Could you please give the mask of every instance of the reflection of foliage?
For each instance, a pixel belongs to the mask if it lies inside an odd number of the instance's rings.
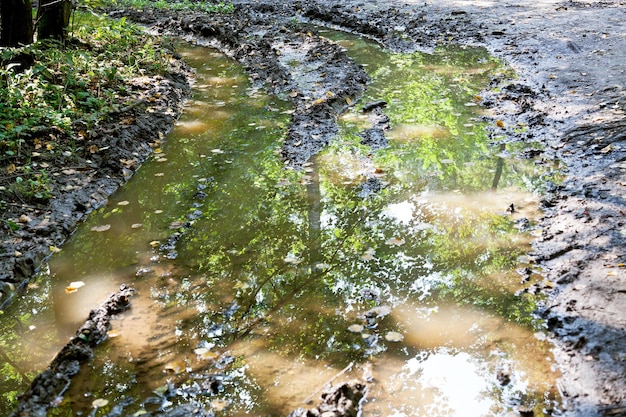
[[[37,290],[38,294],[27,299],[22,302],[14,302],[2,315],[0,322],[0,414],[8,416],[16,405],[18,395],[25,391],[38,372],[37,369],[45,368],[52,354],[46,350],[47,345],[60,346],[54,322],[54,315],[49,298],[50,284],[42,282],[42,287]]]
[[[515,254],[511,254],[511,249],[516,249],[512,237],[516,232],[513,222],[509,218],[485,212],[473,213],[469,212],[462,215],[449,216],[446,223],[438,224],[439,232],[433,235],[434,244],[438,249],[436,256],[436,262],[446,265],[458,265],[471,270],[480,270],[487,266],[496,270],[512,266],[515,262]],[[503,251],[507,256],[502,257]]]
[[[383,99],[388,103],[385,113],[390,117],[392,126],[391,137],[395,139],[390,148],[379,153],[377,161],[403,177],[403,181],[410,177],[429,179],[429,187],[439,189],[486,189],[492,185],[499,149],[490,145],[490,138],[476,106],[477,94],[494,74],[503,70],[500,63],[489,56],[484,49],[458,47],[438,50],[431,57],[420,53],[408,54],[392,54],[388,61],[376,63],[371,85],[364,101]],[[508,157],[501,186],[524,186],[526,181],[537,182],[538,170],[531,165]],[[519,150],[520,145],[511,145],[512,155]],[[362,52],[355,59],[363,59],[368,55]]]
[[[522,325],[532,325],[535,320],[532,313],[536,306],[534,301],[529,298],[521,298],[515,295],[515,289],[518,285],[520,277],[514,270],[518,262],[517,258],[527,251],[525,241],[518,238],[512,221],[508,218],[487,213],[479,213],[475,215],[458,216],[438,226],[439,231],[431,237],[437,250],[434,260],[436,267],[449,277],[449,285],[440,286],[437,290],[439,297],[450,297],[456,302],[463,304],[472,304],[495,312],[499,315]]]
[[[390,103],[388,111],[395,123],[420,123],[445,127],[446,136],[427,136],[391,146],[377,155],[375,164],[388,174],[389,187],[364,199],[358,195],[365,176],[359,166],[369,160],[367,149],[358,143],[358,122],[344,123],[343,135],[319,162],[319,177],[315,171],[301,179],[308,186],[297,185],[298,176],[286,175],[280,164],[263,154],[249,164],[234,186],[225,181],[211,190],[202,218],[190,232],[180,253],[210,279],[213,290],[200,297],[206,300],[217,297],[236,299],[239,310],[227,319],[211,312],[209,321],[227,324],[232,338],[254,333],[259,325],[265,329],[268,343],[284,353],[303,354],[314,357],[355,358],[373,351],[345,330],[366,310],[381,303],[396,303],[406,299],[439,296],[482,307],[526,325],[531,305],[516,298],[510,285],[501,285],[480,277],[506,276],[524,247],[514,239],[518,232],[509,219],[485,212],[470,212],[464,217],[445,216],[429,206],[412,202],[414,217],[406,225],[383,214],[389,205],[402,202],[427,187],[490,189],[495,162],[485,129],[475,121],[476,113],[466,103],[471,101],[478,81],[483,81],[498,64],[473,50],[458,50],[427,64],[421,55],[393,55],[389,67],[379,66],[371,90]],[[525,175],[521,164],[509,173],[508,184],[525,182],[512,174]],[[373,299],[362,296],[370,290],[377,294]],[[347,309],[355,311],[351,316],[336,313]],[[410,80],[399,89],[397,79]],[[218,284],[218,280],[228,280],[230,287]],[[393,237],[407,244],[394,245]],[[361,257],[370,250],[372,259]]]

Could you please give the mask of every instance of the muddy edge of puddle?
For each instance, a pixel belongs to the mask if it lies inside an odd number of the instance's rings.
[[[625,103],[626,34],[622,22],[626,21],[626,7],[623,1],[537,2],[500,1],[495,3],[442,0],[435,3],[406,4],[398,2],[317,1],[305,2],[266,1],[262,3],[235,0],[236,12],[229,16],[116,10],[114,16],[126,15],[154,29],[204,37],[245,65],[252,80],[275,93],[288,94],[294,87],[292,76],[279,65],[275,45],[304,39],[308,34],[298,32],[298,22],[305,20],[332,25],[371,37],[395,51],[428,50],[441,43],[481,45],[513,67],[520,76],[496,93],[485,93],[483,100],[493,112],[493,121],[502,120],[505,126],[496,132],[510,140],[536,141],[546,146],[543,158],[563,161],[566,181],[546,192],[541,201],[546,213],[542,220],[543,234],[534,244],[534,256],[547,281],[538,290],[550,295],[542,311],[554,342],[555,361],[563,374],[559,386],[568,416],[623,415],[626,411],[626,290],[623,265],[626,258],[621,252],[626,236],[623,220],[626,204],[622,197],[626,183],[622,167],[626,126]],[[2,234],[2,289],[9,283],[23,287],[49,252],[49,247],[61,245],[85,214],[105,203],[107,198],[128,176],[122,165],[113,161],[136,152],[142,161],[151,152],[147,144],[155,139],[151,132],[166,132],[174,121],[188,89],[188,73],[179,65],[173,76],[155,84],[165,99],[160,105],[177,109],[175,115],[142,114],[134,134],[115,135],[114,147],[120,156],[92,160],[93,176],[82,176],[84,188],[65,193],[60,177],[55,185],[56,197],[46,211],[29,213],[34,220],[15,235]],[[364,79],[358,79],[346,87],[336,101],[326,100],[318,112],[301,112],[303,124],[313,117],[322,126],[321,133],[312,138],[295,125],[294,131],[310,141],[301,150],[285,148],[283,154],[297,166],[334,134],[332,119],[341,109],[340,99],[359,97]],[[361,76],[357,68],[338,65],[329,82],[338,83]],[[337,51],[323,44],[324,59]],[[19,217],[21,213],[13,207],[4,216]],[[111,134],[103,128],[102,139],[111,140]],[[296,106],[303,96],[291,96]]]

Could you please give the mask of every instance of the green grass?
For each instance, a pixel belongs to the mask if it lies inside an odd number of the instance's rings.
[[[131,7],[139,9],[148,8],[171,10],[178,10],[199,11],[209,13],[220,13],[224,14],[233,13],[235,9],[233,4],[221,2],[217,3],[210,3],[203,1],[196,1],[188,0],[178,1],[158,0],[154,1],[148,0],[105,0],[105,3],[115,6]]]

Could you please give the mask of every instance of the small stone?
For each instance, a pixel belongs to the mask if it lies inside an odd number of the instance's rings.
[[[19,218],[19,222],[22,223],[28,223],[32,221],[32,217],[31,219],[28,215],[22,214]]]

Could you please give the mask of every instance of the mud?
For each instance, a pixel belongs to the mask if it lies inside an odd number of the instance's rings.
[[[68,388],[72,377],[78,373],[81,365],[89,360],[93,355],[93,348],[105,340],[110,329],[110,322],[112,317],[123,312],[130,306],[130,298],[135,291],[131,288],[123,285],[118,292],[112,294],[98,307],[90,312],[89,317],[78,330],[76,334],[61,350],[53,360],[47,369],[38,375],[33,381],[30,388],[21,396],[18,408],[12,413],[10,417],[46,417],[48,408],[54,404]]]
[[[343,416],[348,417],[357,417],[361,412],[361,402],[366,399],[367,389],[367,385],[360,381],[353,381],[334,387],[328,387],[321,396],[322,400],[315,408],[307,410],[301,408],[291,413],[288,417],[339,417]]]
[[[367,74],[347,57],[340,47],[316,35],[305,23],[311,22],[360,33],[395,51],[430,50],[443,43],[481,45],[513,67],[519,77],[513,80],[493,79],[496,89],[481,93],[482,104],[491,109],[494,143],[530,141],[543,145],[542,164],[562,160],[565,181],[544,191],[542,204],[546,214],[540,223],[544,233],[534,244],[535,269],[541,270],[546,281],[535,290],[549,295],[542,309],[554,347],[555,365],[563,373],[558,385],[563,398],[564,416],[626,415],[626,261],[622,249],[626,243],[626,189],[626,54],[626,4],[620,0],[596,1],[482,1],[440,0],[436,2],[290,1],[240,1],[234,1],[236,12],[228,15],[170,12],[161,14],[148,10],[110,10],[112,16],[128,16],[159,33],[173,33],[210,43],[244,64],[254,85],[293,101],[295,109],[282,152],[287,164],[297,168],[324,146],[337,131],[336,118],[346,107],[356,104],[367,83]],[[165,117],[159,112],[135,115],[142,122],[127,128],[112,125],[95,136],[116,138],[110,152],[124,153],[95,159],[75,169],[84,190],[58,195],[49,208],[28,215],[34,218],[13,235],[3,230],[0,287],[6,302],[15,286],[22,286],[48,253],[49,245],[60,245],[89,210],[105,203],[108,195],[124,182],[149,151],[156,130],[165,132],[177,114]],[[372,107],[373,129],[361,136],[374,149],[384,145],[385,118],[383,106]],[[162,83],[167,100],[161,111],[184,97],[184,79]],[[137,163],[130,169],[117,161],[131,156]],[[8,215],[17,218],[25,208],[16,205]],[[128,128],[140,134],[118,136]]]

